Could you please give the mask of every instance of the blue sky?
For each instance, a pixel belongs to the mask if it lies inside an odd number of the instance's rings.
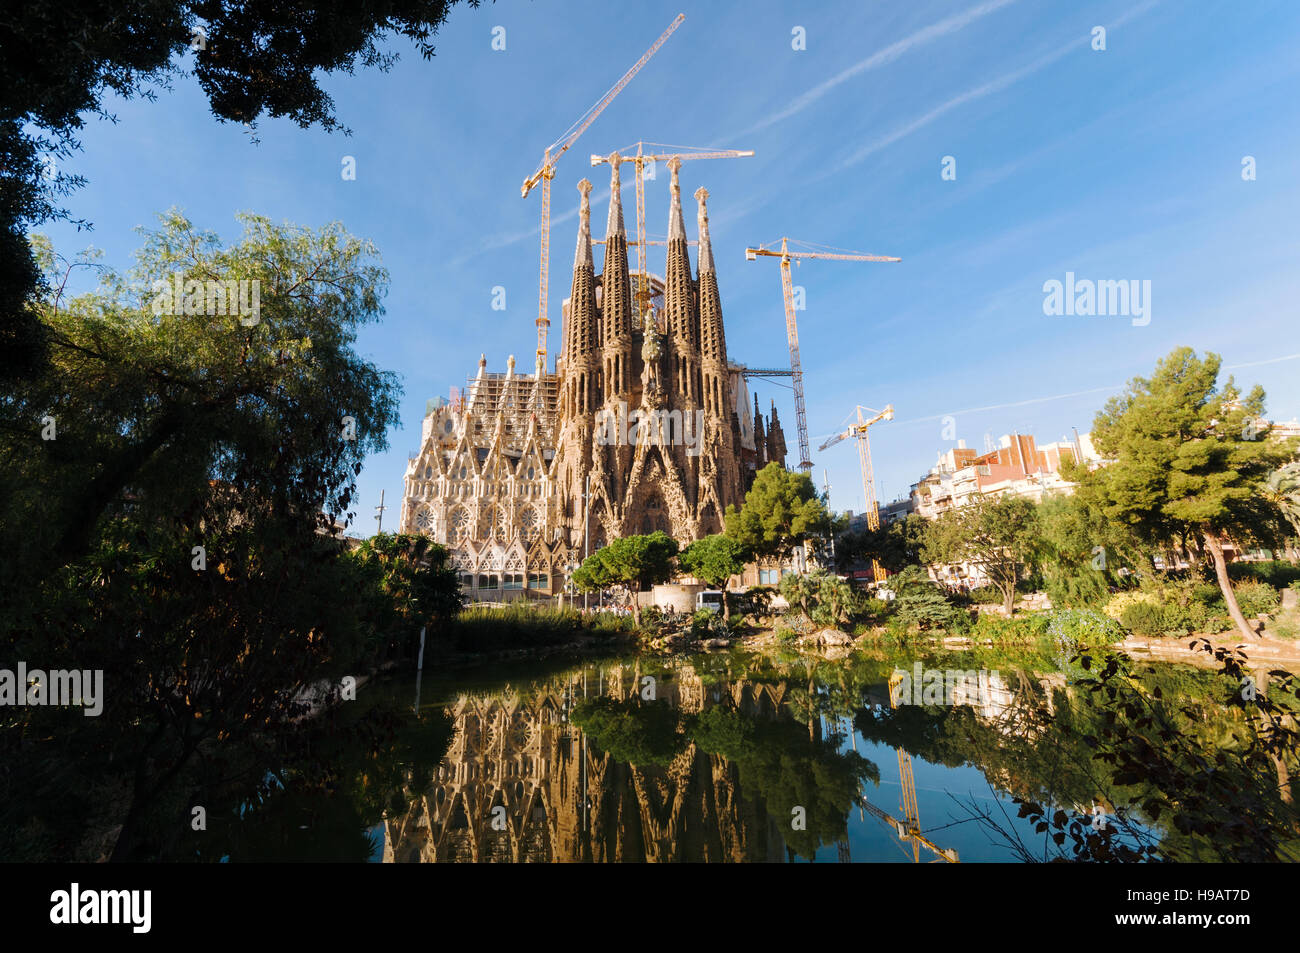
[[[783,236],[904,259],[896,265],[809,261],[793,273],[807,300],[798,320],[817,484],[828,469],[835,509],[862,508],[856,452],[849,443],[816,452],[858,404],[896,407],[896,420],[873,427],[872,444],[881,501],[901,496],[954,441],[943,439],[945,415],[969,447],[1015,429],[1049,441],[1088,427],[1105,398],[1179,344],[1220,353],[1239,381],[1264,385],[1273,417],[1300,415],[1300,228],[1300,6],[1287,1],[1058,3],[1044,0],[821,4],[795,13],[779,2],[501,2],[454,11],[427,63],[402,41],[395,69],[325,79],[350,138],[263,119],[254,146],[242,127],[214,121],[195,82],[184,78],[155,102],[113,103],[119,123],[91,122],[67,170],[90,180],[68,205],[96,230],[44,227],[64,255],[94,243],[121,270],[140,241],[131,229],[174,205],[233,241],[241,209],[316,227],[335,220],[377,244],[391,277],[383,321],[364,330],[358,350],[403,378],[402,426],[362,470],[354,531],[369,535],[381,488],[387,489],[386,527],[395,528],[407,451],[416,449],[425,400],[465,381],[483,351],[495,371],[514,353],[525,371],[535,345],[539,194],[521,200],[518,188],[542,154],[633,63],[680,11],[687,20],[560,162],[554,184],[551,274],[552,354],[557,346],[575,236],[578,179],[593,180],[593,220],[603,232],[609,171],[587,160],[638,140],[756,150],[756,157],[684,164],[684,192],[705,184],[731,358],[757,367],[789,364],[776,260],[744,261],[743,248]],[[1123,316],[1044,316],[1044,281],[1078,278],[1151,280],[1151,323],[1139,327]],[[796,464],[794,399],[789,388],[757,381],[762,406],[775,398]],[[648,232],[667,232],[667,174],[647,184]],[[356,180],[341,178],[343,155],[356,157]],[[956,158],[956,180],[940,178],[943,156]],[[1255,157],[1257,179],[1242,180],[1242,157]],[[1092,50],[1092,29],[1106,26],[1106,50]],[[506,288],[506,310],[492,310],[493,287]],[[492,50],[495,26],[505,27],[506,50]],[[792,49],[794,28],[802,26],[807,49]],[[662,271],[662,248],[651,249],[651,270]]]

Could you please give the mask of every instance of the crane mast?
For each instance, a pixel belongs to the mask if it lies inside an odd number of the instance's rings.
[[[537,368],[539,379],[545,369],[549,320],[547,315],[549,270],[550,195],[555,163],[577,140],[658,50],[684,20],[684,14],[679,14],[664,32],[642,56],[594,106],[558,140],[545,149],[541,162],[535,171],[525,179],[521,188],[521,196],[526,198],[537,184],[541,184],[541,205],[539,289]]]
[[[863,797],[858,801],[867,811],[893,828],[900,840],[911,844],[914,863],[919,863],[921,846],[936,855],[936,862],[960,863],[957,849],[940,847],[922,833],[910,754],[902,748],[897,749],[905,820],[898,820]],[[896,671],[890,678],[888,685],[891,710],[898,708],[899,696],[903,674]]]
[[[902,258],[858,253],[827,251],[790,251],[789,244],[793,239],[782,237],[778,251],[761,245],[756,248],[745,248],[746,260],[755,260],[760,256],[776,257],[781,259],[781,276],[790,362],[795,398],[796,420],[800,451],[799,468],[806,473],[812,468],[805,403],[797,324],[794,305],[790,262],[804,260],[828,260],[878,262],[899,262]]]
[[[868,528],[874,532],[880,528],[878,504],[875,488],[874,474],[869,441],[869,428],[880,421],[893,419],[894,411],[892,404],[869,418],[864,417],[864,411],[871,412],[871,408],[865,408],[860,405],[856,407],[857,423],[846,430],[830,438],[819,447],[819,453],[851,436],[857,438]],[[878,583],[883,582],[886,575],[877,558],[872,557],[873,579]]]

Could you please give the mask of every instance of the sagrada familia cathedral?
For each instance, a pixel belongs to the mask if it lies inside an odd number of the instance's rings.
[[[563,588],[565,574],[611,538],[663,530],[683,544],[722,530],[726,506],[740,504],[756,472],[771,461],[784,462],[787,447],[774,404],[765,425],[755,398],[751,409],[743,365],[730,362],[708,225],[707,190],[697,189],[697,271],[693,275],[680,195],[679,160],[671,160],[671,197],[665,275],[642,278],[630,270],[621,199],[618,155],[611,156],[611,186],[602,273],[595,273],[590,222],[590,181],[580,181],[580,217],[570,296],[563,305],[562,349],[551,374],[540,352],[533,374],[518,374],[511,355],[505,373],[488,373],[485,356],[462,392],[428,401],[419,452],[407,462],[399,531],[426,534],[448,547],[469,592],[546,598]]]

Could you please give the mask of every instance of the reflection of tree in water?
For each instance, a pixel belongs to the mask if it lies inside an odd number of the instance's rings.
[[[981,769],[992,786],[1011,794],[1043,843],[1026,843],[1001,814],[963,801],[969,813],[1022,859],[1123,860],[1300,860],[1300,819],[1289,793],[1297,756],[1295,681],[1284,673],[1273,673],[1272,700],[1262,706],[1241,698],[1242,670],[1226,665],[1223,673],[1167,664],[1137,668],[1121,655],[1087,659],[1087,675],[1068,684],[1060,676],[1034,677],[1018,672],[1012,703],[992,720],[967,707],[905,706],[895,711],[861,712],[855,723],[866,738],[905,749],[928,761],[953,767],[968,763]],[[1089,813],[1095,809],[1105,814],[1105,824]]]
[[[875,767],[857,755],[839,753],[839,737],[810,737],[807,725],[791,719],[788,684],[780,678],[758,681],[729,675],[724,657],[693,662],[644,660],[569,672],[504,693],[461,696],[448,710],[455,729],[447,756],[429,775],[410,775],[384,825],[386,859],[405,861],[784,861],[789,849],[811,858],[819,845],[840,840],[863,778],[877,779]],[[791,807],[805,809],[805,830],[791,830]],[[644,689],[652,676],[656,691]]]
[[[189,803],[203,803],[207,812],[207,829],[196,832],[185,822],[184,836],[170,860],[291,861],[367,861],[375,848],[365,830],[387,809],[406,807],[400,794],[408,776],[425,776],[434,771],[446,752],[453,728],[449,719],[440,713],[413,715],[408,707],[382,702],[358,711],[347,705],[330,709],[304,726],[291,748],[244,758],[242,763],[222,762],[220,776],[200,792],[191,792],[180,812],[188,819]],[[248,772],[262,772],[261,782],[250,786]]]
[[[876,766],[847,752],[835,725],[849,712],[862,735],[942,766],[977,766],[993,787],[1042,812],[1029,821],[1048,825],[1026,843],[1008,843],[1023,859],[1137,859],[1151,855],[1174,860],[1295,857],[1296,812],[1279,791],[1279,773],[1251,711],[1230,703],[1230,677],[1182,666],[1158,665],[1098,678],[1095,659],[1082,680],[993,653],[927,657],[927,666],[1001,671],[995,704],[889,708],[885,684],[898,658],[855,656],[839,664],[727,654],[684,660],[649,660],[557,672],[500,692],[461,696],[447,708],[454,734],[445,758],[370,767],[356,816],[374,822],[383,806],[385,859],[401,861],[754,861],[807,857],[842,837],[863,778],[877,779]],[[1088,814],[1096,804],[1106,809],[1110,827],[1095,833]],[[1278,704],[1290,696],[1289,684],[1275,676],[1267,691]],[[1295,776],[1294,751],[1281,754],[1281,777]],[[794,806],[806,813],[806,831],[790,826]]]

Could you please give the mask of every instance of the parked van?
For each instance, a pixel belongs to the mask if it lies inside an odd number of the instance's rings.
[[[697,593],[696,602],[696,611],[703,609],[716,613],[723,611],[723,592],[720,590],[703,590]]]

